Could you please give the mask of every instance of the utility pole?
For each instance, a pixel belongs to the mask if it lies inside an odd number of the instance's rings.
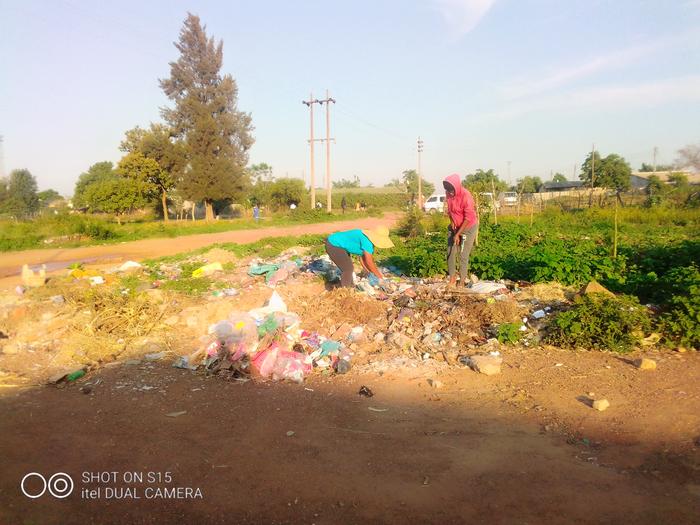
[[[422,210],[422,184],[421,161],[421,156],[423,149],[423,142],[419,136],[417,140],[418,165],[417,177],[418,181],[418,200],[417,202],[419,211]]]
[[[657,165],[656,160],[658,151],[658,147],[656,146],[654,146],[653,151],[653,169],[654,175],[656,172],[656,167]]]
[[[334,99],[330,97],[328,89],[326,92],[326,99],[318,101],[321,104],[326,104],[326,178],[327,206],[327,212],[331,212],[332,208],[331,193],[331,175],[330,152],[330,144],[331,140],[330,133],[330,103],[337,103]]]
[[[4,138],[1,134],[0,137],[0,179],[1,179],[5,176],[4,169],[4,157],[3,144]]]
[[[572,181],[576,180],[577,164],[575,163],[574,165],[572,177]]]
[[[593,143],[592,147],[591,158],[591,181],[590,190],[589,205],[589,209],[592,205],[593,193],[595,174],[595,146]]]
[[[316,205],[315,188],[314,154],[314,140],[313,127],[314,123],[313,114],[313,104],[321,104],[321,101],[314,99],[312,93],[310,93],[310,97],[308,101],[302,101],[302,103],[308,106],[310,110],[310,136],[309,140],[310,148],[310,182],[311,204],[311,209],[314,210]]]
[[[509,159],[507,162],[507,176],[508,184],[511,184],[511,162]]]

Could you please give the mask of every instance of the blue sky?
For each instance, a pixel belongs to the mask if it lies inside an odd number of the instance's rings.
[[[0,134],[4,136],[3,165],[5,174],[16,168],[29,168],[41,186],[71,195],[77,177],[94,162],[120,159],[119,143],[127,129],[159,120],[159,107],[169,103],[158,87],[158,79],[169,75],[168,62],[178,57],[174,44],[188,10],[200,16],[209,34],[224,40],[224,69],[239,82],[239,108],[252,114],[256,139],[249,161],[272,164],[276,176],[309,177],[308,110],[301,102],[311,91],[320,98],[327,88],[338,103],[332,107],[332,179],[360,177],[361,181],[379,186],[416,165],[415,141],[419,134],[424,141],[423,173],[433,183],[453,172],[464,174],[479,168],[493,168],[504,178],[514,179],[533,174],[547,180],[557,170],[572,179],[575,164],[581,164],[593,142],[603,155],[613,152],[623,155],[634,167],[652,160],[653,147],[658,146],[658,163],[673,162],[677,149],[700,139],[700,0],[388,0],[341,2],[302,1],[211,1],[109,2],[70,0],[0,0]],[[317,178],[324,176],[324,147],[316,154]],[[325,133],[325,115],[317,110],[316,135]]]

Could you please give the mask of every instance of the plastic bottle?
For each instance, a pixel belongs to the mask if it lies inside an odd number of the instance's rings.
[[[67,381],[74,381],[85,375],[85,371],[81,369],[79,369],[67,375],[66,378]]]

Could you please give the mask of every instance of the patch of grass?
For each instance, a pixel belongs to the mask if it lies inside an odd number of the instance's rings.
[[[212,287],[213,282],[210,278],[206,277],[192,278],[194,277],[182,277],[180,278],[171,280],[167,280],[162,283],[160,287],[161,289],[189,295],[200,295],[209,291]]]
[[[139,287],[143,282],[137,275],[132,274],[120,277],[118,286],[120,290],[126,289],[130,295],[135,295]]]

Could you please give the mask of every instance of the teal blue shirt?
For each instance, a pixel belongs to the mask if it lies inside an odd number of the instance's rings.
[[[367,252],[372,255],[374,251],[374,246],[367,236],[359,229],[351,230],[333,233],[328,238],[328,242],[333,246],[344,249],[350,253],[356,255],[361,256],[363,252]]]

